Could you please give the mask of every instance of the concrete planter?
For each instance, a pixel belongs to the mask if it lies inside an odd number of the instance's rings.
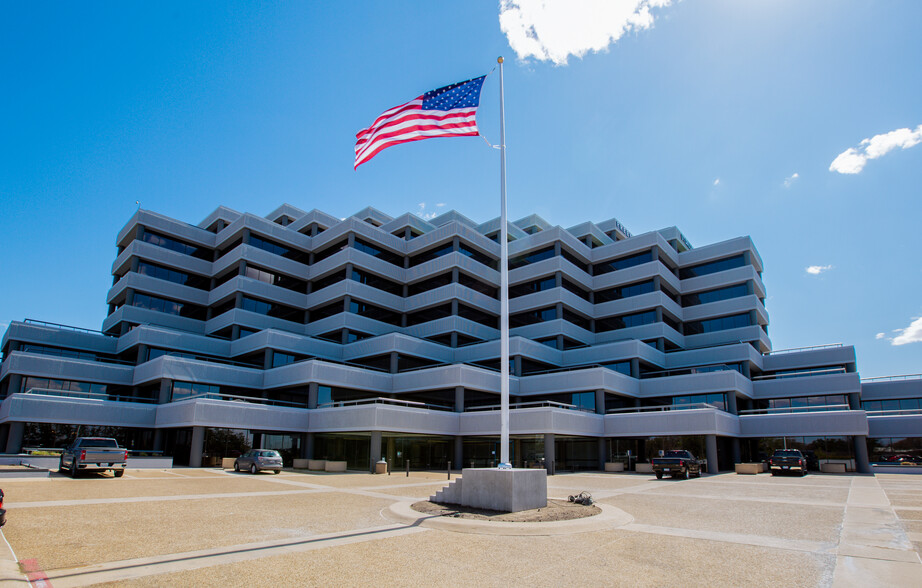
[[[735,473],[743,475],[754,475],[764,472],[763,463],[736,463],[735,466]]]
[[[652,464],[646,463],[638,463],[635,467],[636,474],[637,473],[653,474],[653,468]]]
[[[347,462],[343,461],[326,461],[324,471],[329,472],[345,472],[346,468]]]
[[[222,458],[222,462],[221,465],[222,469],[226,469],[225,470],[234,468],[235,458],[230,458],[224,457],[226,458]]]
[[[293,459],[293,469],[310,469],[310,460],[306,459]]]
[[[846,473],[846,465],[843,463],[821,463],[820,466],[820,471],[823,473]]]
[[[609,472],[624,472],[624,462],[606,462],[604,467],[604,471]]]
[[[321,470],[321,471],[325,470],[326,464],[326,460],[319,460],[309,459],[308,462],[308,469],[311,470]]]

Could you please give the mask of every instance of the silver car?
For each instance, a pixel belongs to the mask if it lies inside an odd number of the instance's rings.
[[[272,470],[276,474],[280,473],[283,464],[282,459],[278,451],[263,449],[253,449],[236,458],[234,464],[234,470],[237,472],[249,470],[251,474],[255,474],[263,470]]]

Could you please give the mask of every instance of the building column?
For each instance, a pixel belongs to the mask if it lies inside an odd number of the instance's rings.
[[[7,396],[12,394],[21,392],[22,384],[22,376],[19,374],[10,374],[8,379],[7,390]]]
[[[727,411],[734,415],[738,414],[737,399],[736,395],[734,391],[730,391],[726,393],[727,403]]]
[[[204,440],[205,428],[200,426],[194,426],[192,429],[192,435],[190,447],[189,462],[189,467],[202,467],[202,456],[204,448]]]
[[[316,409],[318,404],[318,400],[319,384],[315,382],[310,382],[308,385],[308,403],[307,405],[308,409]]]
[[[137,353],[136,366],[146,362],[148,358],[148,346],[145,344],[139,344]]]
[[[544,433],[544,444],[545,466],[548,475],[554,475],[555,471],[555,462],[556,458],[555,453],[555,434],[551,433]]]
[[[464,404],[465,390],[463,386],[456,386],[455,389],[455,397],[454,412],[464,412]]]
[[[861,407],[860,402],[860,393],[849,393],[848,398],[849,410],[860,410]]]
[[[9,454],[17,454],[21,452],[24,432],[24,422],[12,421],[9,424],[9,430],[6,442],[6,447],[5,452]]]
[[[302,457],[306,459],[314,459],[315,437],[314,433],[305,433],[305,439],[304,448],[302,452]]]
[[[706,435],[706,453],[707,463],[707,472],[710,474],[714,474],[718,473],[718,460],[717,435]]]
[[[640,377],[640,371],[639,358],[632,358],[630,361],[630,375],[632,378],[639,379]]]
[[[453,455],[453,459],[452,461],[458,470],[462,470],[465,466],[463,462],[463,436],[454,436]]]
[[[741,463],[741,446],[739,438],[733,437],[731,440],[731,447],[733,462],[734,464]]]
[[[399,354],[396,352],[391,352],[389,356],[389,373],[394,374],[398,373],[399,369]]]
[[[160,387],[158,401],[159,404],[164,404],[169,403],[171,399],[172,386],[173,380],[164,378],[160,382]]]
[[[519,354],[512,357],[513,364],[512,375],[518,377],[522,377],[522,358]]]
[[[164,441],[165,433],[163,429],[155,429],[154,433],[153,446],[153,451],[163,451],[164,447]]]
[[[862,435],[858,436],[854,436],[854,449],[856,461],[856,470],[860,473],[872,473],[872,469],[870,463],[867,448],[867,436]]]
[[[608,461],[606,453],[607,447],[607,442],[606,438],[600,437],[598,440],[598,467],[599,471],[605,471],[605,463]]]
[[[266,370],[273,368],[274,358],[274,350],[271,348],[267,348],[264,350],[263,369]]]
[[[375,465],[382,457],[382,431],[371,431],[370,448],[370,462],[369,473],[374,473],[375,469]]]
[[[600,389],[595,391],[595,410],[596,414],[604,415],[606,411],[606,402],[605,391]]]

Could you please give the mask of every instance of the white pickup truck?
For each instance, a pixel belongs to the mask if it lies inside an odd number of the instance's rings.
[[[116,477],[121,477],[124,473],[127,464],[128,450],[119,447],[117,441],[111,438],[91,437],[78,437],[75,441],[63,449],[60,460],[59,471],[67,470],[74,479],[82,472],[89,471],[101,471],[112,470]]]

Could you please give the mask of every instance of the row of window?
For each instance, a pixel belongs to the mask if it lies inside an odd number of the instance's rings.
[[[141,237],[144,241],[182,253],[206,259],[210,259],[207,248],[198,247],[174,238],[150,231],[144,231]],[[706,275],[745,265],[745,256],[740,254],[728,258],[680,269],[680,278],[684,279]],[[600,275],[650,262],[658,258],[653,249],[644,252],[595,264],[591,267],[594,275]],[[308,254],[251,233],[248,243],[263,250],[303,263],[307,263]],[[354,238],[354,248],[402,268],[403,256],[372,244],[359,238]],[[536,251],[511,257],[508,266],[510,270],[551,258],[555,256],[555,246],[551,245]],[[416,266],[455,251],[452,242],[409,257],[409,267]],[[493,269],[498,269],[498,260],[471,248],[462,243],[459,247],[459,252]],[[314,264],[348,247],[348,240],[344,239],[314,254]],[[587,272],[590,267],[566,249],[561,247],[561,256]],[[218,257],[233,249],[240,243],[236,241],[219,251]]]

